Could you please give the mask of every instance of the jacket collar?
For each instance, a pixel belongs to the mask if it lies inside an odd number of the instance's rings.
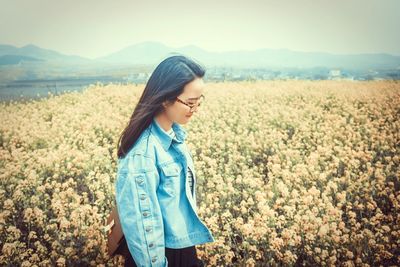
[[[175,133],[175,137],[173,138],[162,128],[153,116],[151,130],[159,140],[161,144],[166,151],[168,150],[173,140],[179,143],[183,143],[185,140],[187,133],[185,129],[182,126],[175,122],[173,122],[172,127]]]

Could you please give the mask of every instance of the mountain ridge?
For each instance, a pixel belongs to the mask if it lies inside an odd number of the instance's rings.
[[[36,64],[56,63],[61,64],[91,64],[102,63],[100,64],[153,65],[170,55],[177,54],[183,54],[192,57],[208,66],[217,66],[279,68],[308,68],[317,67],[359,69],[400,69],[400,56],[392,55],[388,53],[376,53],[338,54],[327,52],[315,51],[311,52],[291,50],[286,48],[280,48],[276,49],[268,48],[262,48],[251,50],[234,50],[222,52],[213,52],[194,45],[187,45],[175,48],[155,41],[147,41],[130,45],[104,56],[91,59],[76,55],[67,55],[54,50],[42,48],[31,43],[21,47],[5,44],[0,44],[0,57],[5,55],[20,56],[36,59],[38,60]]]

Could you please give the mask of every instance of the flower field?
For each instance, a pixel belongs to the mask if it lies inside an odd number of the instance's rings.
[[[183,125],[188,132],[187,141],[195,160],[199,214],[213,233],[217,241],[197,246],[199,258],[211,266],[400,266],[400,83],[391,81],[258,81],[245,82],[206,83],[204,104],[187,125]],[[114,201],[115,191],[117,141],[139,98],[145,85],[117,84],[89,86],[86,90],[24,103],[0,104],[0,182],[0,266],[115,266],[124,264],[121,257],[109,259],[106,252],[106,236],[102,229]]]

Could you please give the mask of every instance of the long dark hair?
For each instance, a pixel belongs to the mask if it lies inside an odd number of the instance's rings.
[[[124,157],[133,146],[144,130],[149,126],[152,121],[153,117],[160,113],[163,109],[162,103],[167,100],[173,102],[177,99],[175,98],[182,93],[186,84],[197,78],[202,78],[205,74],[205,68],[192,59],[184,55],[178,54],[169,57],[163,60],[155,69],[152,73],[135,108],[128,124],[122,133],[118,141],[118,158]]]

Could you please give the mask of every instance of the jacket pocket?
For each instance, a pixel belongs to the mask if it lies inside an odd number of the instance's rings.
[[[171,196],[175,196],[179,191],[181,182],[180,178],[181,174],[183,168],[181,164],[176,162],[172,162],[172,163],[167,164],[160,167],[162,171],[164,178],[164,187],[167,193],[171,195]]]

